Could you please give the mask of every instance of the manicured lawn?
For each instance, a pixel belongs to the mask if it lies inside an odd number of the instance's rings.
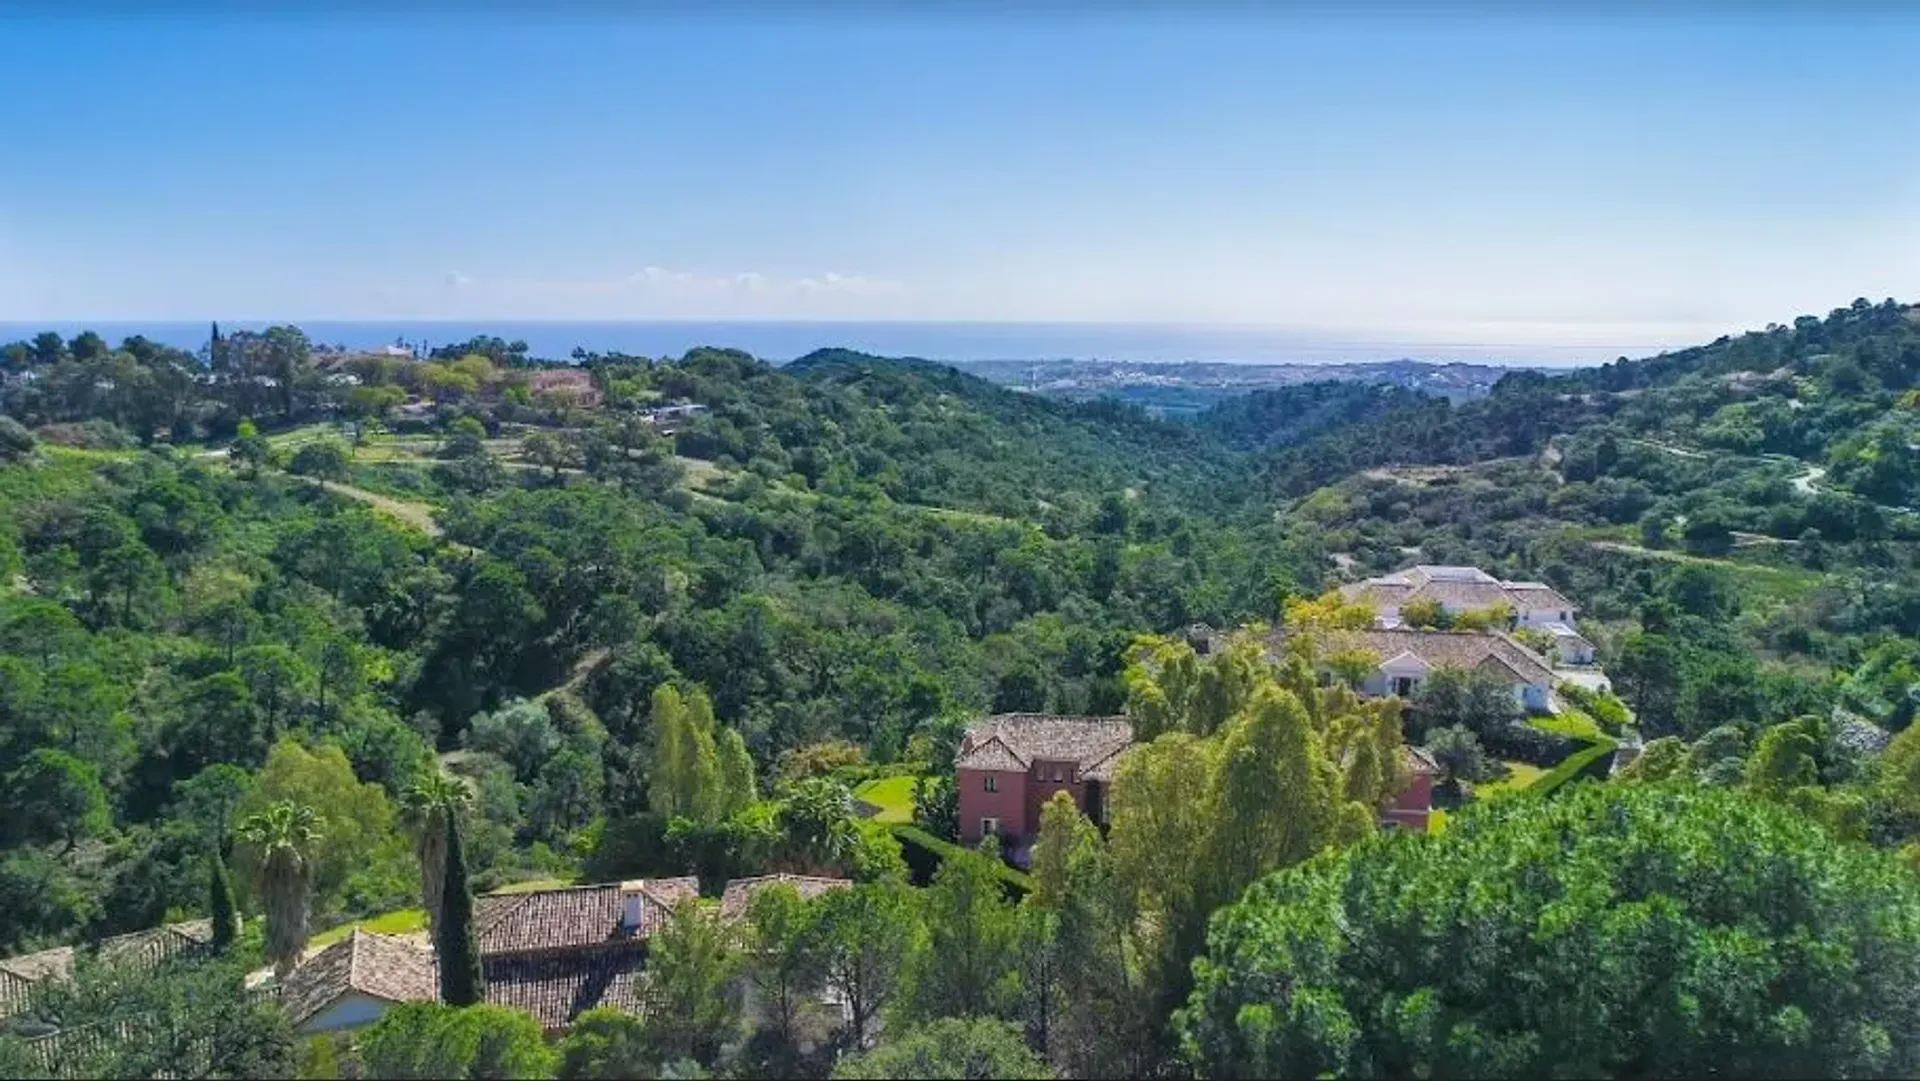
[[[375,933],[395,935],[424,930],[426,926],[426,915],[424,909],[405,909],[339,926],[313,936],[308,946],[308,950],[317,950],[345,938],[356,928]]]
[[[1532,717],[1528,722],[1535,728],[1587,742],[1596,742],[1606,737],[1597,722],[1583,711],[1563,702],[1561,714]]]
[[[912,822],[914,805],[914,791],[917,778],[911,774],[881,778],[864,782],[853,791],[856,797],[882,809],[872,820],[882,824],[904,824]]]
[[[522,881],[503,886],[492,892],[500,894],[512,894],[532,892],[544,890],[569,888],[577,883],[566,880],[553,878]]]
[[[1499,798],[1525,788],[1541,776],[1544,771],[1532,765],[1517,761],[1509,761],[1505,764],[1511,769],[1508,777],[1500,781],[1486,783],[1475,786],[1474,792],[1477,798],[1486,799]]]

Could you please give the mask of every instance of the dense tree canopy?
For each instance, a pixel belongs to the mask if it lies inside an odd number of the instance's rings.
[[[1266,879],[1215,920],[1192,1000],[1178,1020],[1189,1054],[1209,1076],[1403,1076],[1408,1074],[1674,1076],[1726,1070],[1746,1076],[1904,1075],[1920,1064],[1914,981],[1920,974],[1920,884],[1906,867],[1866,848],[1841,844],[1805,817],[1722,790],[1664,786],[1585,786],[1554,802],[1499,803],[1459,818],[1437,839],[1389,837]]]

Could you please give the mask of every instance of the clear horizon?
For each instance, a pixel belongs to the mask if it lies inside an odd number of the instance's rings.
[[[15,85],[42,88],[0,115],[0,133],[38,164],[0,174],[0,322],[51,325],[200,321],[209,312],[331,312],[279,322],[972,324],[1235,329],[1403,349],[1484,349],[1489,362],[1540,355],[1588,361],[1682,347],[1867,300],[1920,298],[1920,146],[1888,135],[1887,120],[1920,95],[1920,12],[1823,9],[1786,3],[1757,18],[1706,6],[1600,17],[1531,15],[1464,6],[1449,14],[1259,17],[1209,8],[1185,15],[935,17],[816,5],[802,18],[485,14],[114,15],[7,16]]]
[[[1085,361],[1118,363],[1341,364],[1413,360],[1435,364],[1460,363],[1506,366],[1572,367],[1654,355],[1665,350],[1703,344],[1711,338],[1660,343],[1563,343],[1526,347],[1494,342],[1395,341],[1255,324],[1205,324],[984,320],[890,320],[459,319],[223,319],[0,321],[0,341],[23,340],[48,329],[69,337],[90,329],[115,342],[136,334],[186,349],[205,342],[210,322],[230,331],[286,324],[301,326],[316,343],[368,349],[400,338],[439,346],[479,334],[528,339],[537,356],[564,360],[575,346],[601,352],[618,350],[645,355],[677,355],[697,346],[737,347],[767,360],[786,361],[819,348],[839,347],[891,356],[917,356],[939,361]]]

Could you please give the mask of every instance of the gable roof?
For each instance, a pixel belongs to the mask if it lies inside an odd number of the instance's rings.
[[[393,1003],[432,1000],[438,996],[437,970],[431,951],[396,937],[355,929],[344,939],[325,948],[290,974],[281,989],[281,999],[291,1022],[296,1027],[317,1016],[345,996],[354,992]]]
[[[1521,683],[1550,685],[1555,681],[1549,663],[1503,631],[1447,631],[1398,627],[1332,632],[1329,643],[1344,649],[1363,649],[1383,658],[1396,658],[1408,652],[1432,667],[1487,668]],[[1284,642],[1285,630],[1275,632],[1274,643]]]
[[[1501,604],[1511,605],[1517,610],[1578,610],[1575,606],[1551,587],[1539,582],[1502,580],[1474,567],[1419,565],[1405,570],[1364,580],[1341,587],[1341,596],[1350,601],[1369,601],[1380,606],[1398,608],[1415,599],[1431,599],[1453,609],[1483,608]]]
[[[832,890],[852,886],[852,881],[844,878],[799,875],[784,873],[731,880],[724,889],[720,904],[720,916],[726,920],[735,920],[744,916],[753,896],[771,886],[782,884],[792,886],[803,900],[812,900]]]
[[[1013,713],[988,717],[969,729],[962,743],[962,753],[956,764],[959,768],[1025,771],[1037,760],[1072,762],[1083,778],[1095,767],[1108,762],[1132,743],[1132,726],[1126,716],[1067,716]]]
[[[483,955],[577,948],[648,936],[659,928],[676,905],[698,895],[698,878],[686,877],[611,883],[509,894],[489,894],[476,899],[475,918],[476,940]],[[624,893],[637,891],[646,898],[639,929],[623,928]]]
[[[99,959],[115,964],[149,968],[172,957],[210,944],[212,937],[211,921],[203,919],[172,924],[103,939],[91,947]],[[77,952],[88,947],[63,946],[0,960],[0,1019],[20,1011],[37,985],[50,980],[66,980],[72,977]]]
[[[1410,772],[1417,774],[1436,775],[1440,772],[1440,767],[1425,748],[1402,744],[1400,750],[1402,760]]]
[[[629,942],[617,946],[553,952],[482,957],[486,985],[485,998],[489,1004],[514,1008],[531,1014],[548,1033],[566,1028],[585,1010],[608,1006],[629,1014],[644,1015],[646,1003],[646,951]]]

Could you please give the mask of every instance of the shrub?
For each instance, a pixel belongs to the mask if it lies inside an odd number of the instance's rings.
[[[934,872],[946,858],[967,852],[963,846],[939,838],[915,826],[895,825],[891,832],[901,842],[902,852],[913,884],[923,886],[931,882]],[[1029,876],[1001,862],[995,861],[996,874],[1011,900],[1018,900],[1032,889]]]
[[[1568,757],[1552,770],[1538,778],[1526,789],[1529,794],[1545,798],[1563,786],[1581,777],[1593,777],[1603,779],[1608,775],[1617,745],[1610,740],[1592,745]]]
[[[1482,741],[1487,751],[1498,758],[1516,760],[1545,768],[1556,767],[1581,748],[1580,742],[1566,736],[1541,730],[1525,723],[1514,722],[1487,731]]]
[[[294,454],[290,463],[290,470],[299,475],[339,481],[347,476],[350,466],[350,455],[347,447],[341,441],[331,438],[323,438],[300,447]]]
[[[12,417],[0,415],[0,462],[19,458],[31,453],[37,444],[37,440],[33,433]]]

